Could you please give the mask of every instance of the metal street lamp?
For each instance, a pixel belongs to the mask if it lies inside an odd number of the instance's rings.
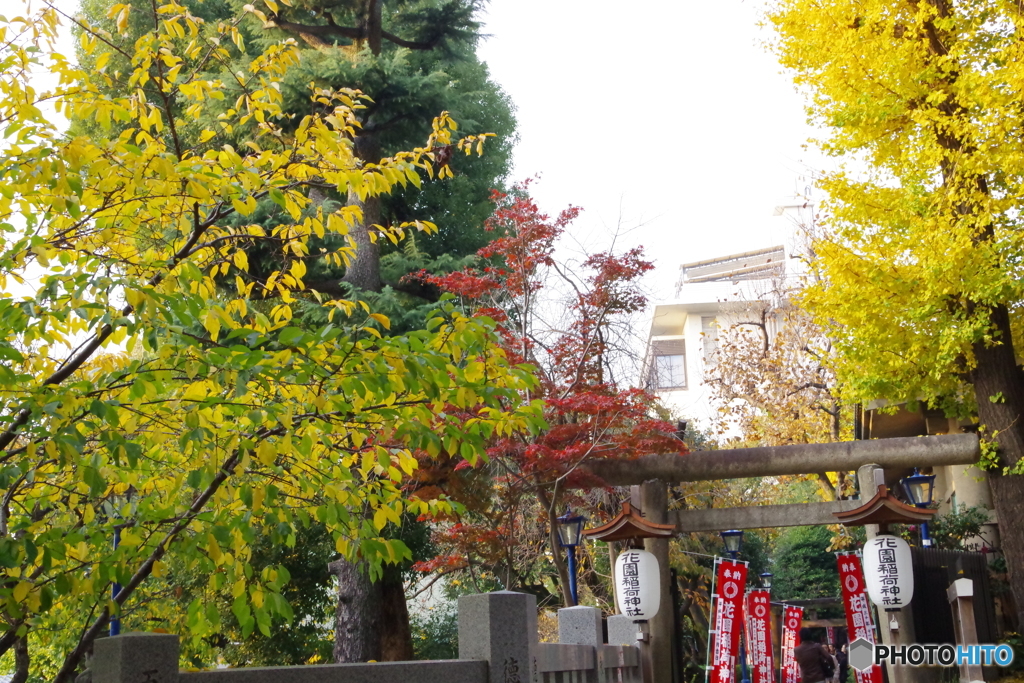
[[[726,552],[730,555],[731,559],[735,561],[742,547],[744,531],[735,529],[719,532],[724,542]],[[745,643],[743,636],[743,630],[741,627],[739,640],[740,650],[741,676],[742,683],[750,683],[747,662]]]
[[[770,572],[764,572],[759,575],[763,585],[764,589],[770,591],[772,584],[773,574]]]
[[[572,514],[571,508],[567,506],[565,514],[557,518],[557,531],[560,545],[567,550],[570,591],[574,605],[578,605],[578,597],[576,573],[576,562],[575,549],[580,543],[582,535],[582,530],[585,520],[583,516]]]
[[[129,505],[128,514],[132,514],[132,499],[131,490],[124,496],[114,496],[109,503],[104,504],[105,509],[110,516],[123,521],[122,514]],[[110,637],[120,635],[121,631],[121,622],[119,614],[119,607],[116,612],[111,614],[108,628]],[[113,526],[112,550],[117,551],[121,541],[121,530],[129,525],[123,522]],[[122,589],[122,585],[115,580],[111,585],[111,601],[115,600]]]
[[[913,475],[903,478],[901,482],[905,493],[910,503],[919,508],[926,508],[931,505],[934,491],[934,482],[936,475],[922,475],[916,467]],[[923,521],[920,525],[921,533],[921,542],[923,547],[929,547],[933,545],[932,541],[929,535],[927,523]]]
[[[739,553],[742,547],[744,532],[743,530],[726,530],[719,533],[722,538],[725,545],[725,550],[734,561]]]
[[[109,622],[109,636],[120,636],[121,628],[119,613],[112,613]],[[122,525],[115,525],[113,532],[113,550],[116,551],[120,545]],[[111,600],[116,599],[122,588],[121,584],[115,580],[111,585]]]

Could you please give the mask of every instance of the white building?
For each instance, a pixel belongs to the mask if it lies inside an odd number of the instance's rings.
[[[702,427],[707,427],[717,409],[712,403],[710,387],[705,383],[706,371],[715,361],[719,332],[742,321],[762,307],[757,304],[797,285],[804,270],[803,261],[781,245],[682,265],[674,299],[654,306],[645,363],[645,383],[648,389],[655,391],[675,416],[694,420]]]

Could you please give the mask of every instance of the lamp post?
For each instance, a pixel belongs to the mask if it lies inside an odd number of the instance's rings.
[[[759,575],[764,589],[770,591],[772,586],[773,573],[769,572],[764,572]]]
[[[580,543],[585,518],[579,515],[573,516],[571,509],[567,506],[565,514],[557,518],[557,530],[559,543],[562,547],[567,549],[569,581],[572,600],[574,605],[578,605],[578,596],[576,572],[576,562],[575,549]]]
[[[911,504],[919,508],[926,508],[931,506],[933,496],[935,475],[922,475],[916,467],[913,475],[903,478],[901,482],[905,493]],[[920,523],[921,543],[923,547],[931,547],[933,543],[929,535],[927,522]]]
[[[121,629],[120,619],[118,612],[111,615],[109,622],[109,636],[115,636],[120,635]],[[114,526],[113,543],[113,548],[116,552],[120,544],[121,530],[121,525]],[[114,581],[111,586],[111,600],[115,600],[122,587],[120,583]]]
[[[117,519],[123,522],[114,525],[113,530],[112,548],[116,553],[121,541],[121,530],[128,525],[124,524],[122,514],[126,511],[126,507],[131,503],[131,492],[129,491],[124,497],[120,496],[116,496],[111,499],[111,506]],[[109,636],[115,636],[120,635],[121,631],[121,621],[119,615],[119,608],[114,607],[117,611],[111,615],[109,622]],[[122,589],[122,585],[115,580],[111,585],[111,601],[115,600]],[[131,514],[130,507],[127,511]]]
[[[726,551],[734,562],[735,562],[742,547],[744,533],[743,530],[729,530],[720,532]],[[742,683],[750,683],[743,632],[741,627],[739,640],[740,650],[741,678]]]

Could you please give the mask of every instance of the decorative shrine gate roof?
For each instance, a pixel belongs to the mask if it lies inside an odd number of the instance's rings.
[[[603,541],[614,541],[630,539],[651,538],[672,538],[675,534],[675,525],[650,522],[639,515],[632,507],[629,501],[622,502],[622,509],[618,515],[606,524],[583,532],[587,537]]]

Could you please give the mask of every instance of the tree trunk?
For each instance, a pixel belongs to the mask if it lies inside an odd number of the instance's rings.
[[[601,602],[616,603],[614,593],[609,591],[609,581],[593,570],[594,562],[590,561],[591,570],[587,571],[581,571],[579,578],[582,583],[586,585],[594,597]],[[579,566],[585,566],[586,563],[582,561],[584,557],[590,558],[589,550],[589,546],[581,545],[579,549],[580,553],[579,562]],[[614,560],[610,566],[614,573]]]
[[[335,640],[333,654],[335,663],[365,662],[369,660],[384,661],[408,661],[413,659],[412,637],[401,572],[394,568],[387,568],[382,579],[372,583],[364,567],[342,559],[331,563],[328,568],[338,579],[338,603],[336,611]]]
[[[381,659],[381,628],[382,598],[381,583],[372,583],[367,573],[354,564],[344,559],[340,559],[329,564],[328,569],[338,577],[338,603],[336,613],[335,636],[333,655],[335,663],[354,663]]]
[[[347,268],[342,280],[363,290],[378,292],[383,288],[380,273],[380,254],[379,245],[371,240],[369,232],[372,226],[380,222],[380,197],[368,197],[363,201],[354,193],[350,191],[348,197],[348,205],[361,208],[363,218],[361,223],[351,226],[350,234],[355,244],[356,252],[352,261]]]
[[[825,472],[820,472],[816,474],[817,481],[821,490],[829,500],[834,500],[837,498],[835,489]]]
[[[362,223],[351,226],[350,233],[356,247],[356,253],[341,280],[364,290],[378,292],[383,289],[380,273],[380,246],[370,238],[370,229],[381,221],[381,211],[380,198],[376,196],[368,196],[363,200],[350,190],[347,201],[349,206],[358,206],[362,213]],[[380,146],[375,133],[365,133],[355,139],[355,155],[364,163],[379,163],[381,156]]]
[[[411,630],[403,580],[400,571],[390,567],[385,573],[381,583],[382,602],[381,649],[381,661],[408,661],[414,658]]]
[[[708,637],[709,628],[708,615],[703,607],[698,601],[694,600],[690,604],[688,613],[695,626],[694,632],[698,641],[700,651],[706,651],[709,646]],[[705,592],[705,594],[708,598],[707,605],[711,604],[709,593]]]
[[[1001,343],[987,347],[983,341],[975,344],[976,366],[970,378],[974,388],[980,422],[984,429],[981,437],[996,438],[1003,465],[1013,468],[1024,456],[1024,385],[1020,371],[1017,366],[1010,333],[1009,314],[1006,305],[993,308],[990,318]],[[1004,475],[992,470],[989,479],[1000,526],[1001,546],[1008,569],[1010,587],[1016,604],[1018,624],[1024,624],[1024,536],[1016,525],[1024,510],[1024,475]]]
[[[14,645],[15,657],[15,670],[8,683],[26,683],[29,675],[30,659],[27,639],[27,635],[18,639]]]
[[[366,19],[368,45],[371,51],[376,56],[380,56],[382,49],[382,0],[369,0],[369,10]]]

